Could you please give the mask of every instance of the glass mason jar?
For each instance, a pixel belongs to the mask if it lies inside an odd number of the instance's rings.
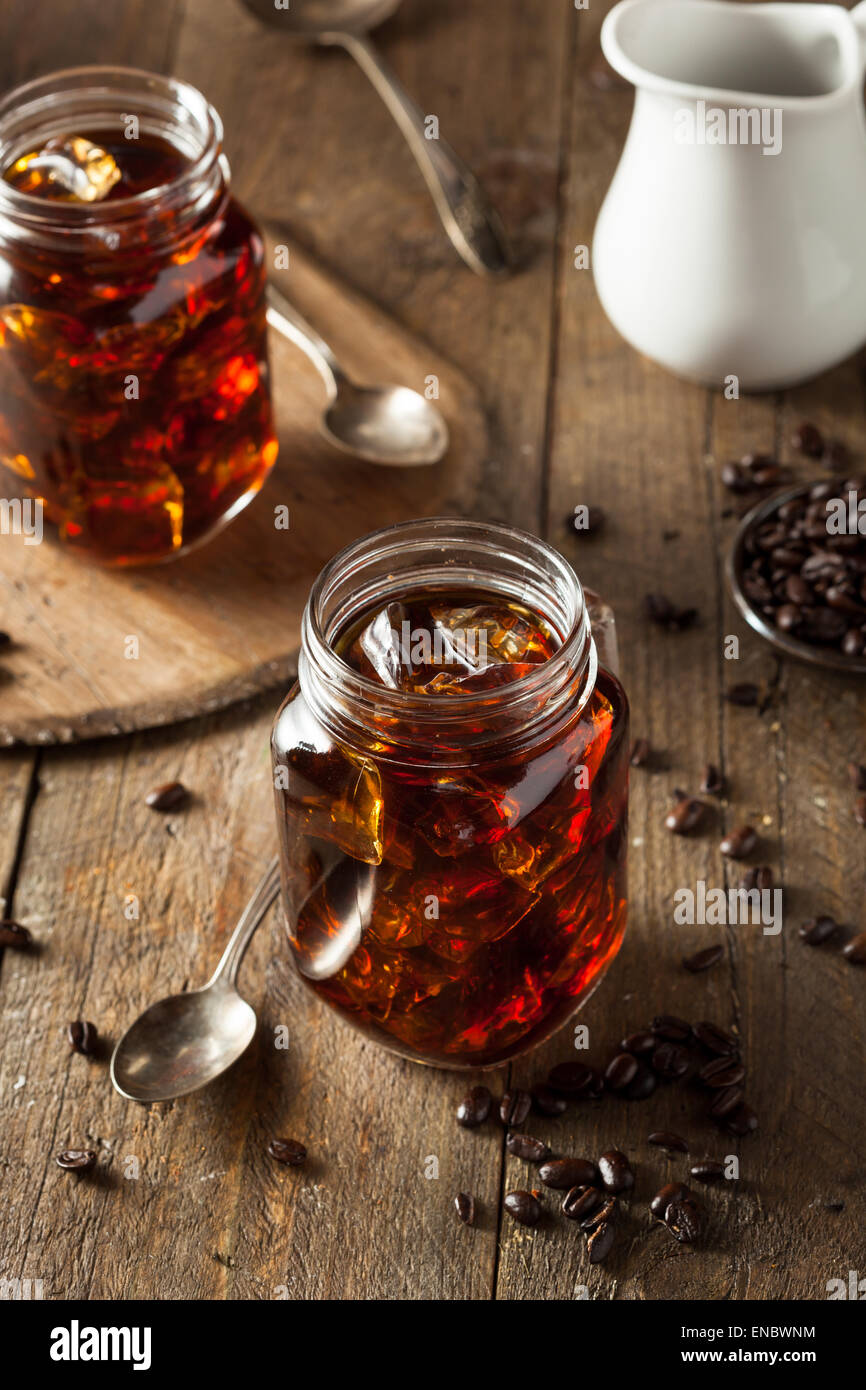
[[[203,541],[242,509],[261,487],[277,455],[269,397],[266,339],[264,248],[257,228],[229,192],[230,170],[222,151],[222,127],[218,115],[198,91],[183,82],[131,69],[92,66],[52,74],[10,92],[0,105],[0,486],[8,494],[39,499],[65,544],[111,564],[155,563]],[[27,173],[34,153],[71,136],[83,137],[112,155],[122,176],[103,201],[75,201],[43,178],[39,194]]]
[[[348,546],[319,574],[304,614],[298,680],[275,718],[272,747],[285,912],[294,963],[309,988],[372,1038],[404,1056],[449,1068],[496,1066],[544,1040],[563,1024],[594,987],[621,945],[626,919],[628,705],[616,675],[613,615],[598,599],[588,600],[569,564],[545,542],[503,526],[436,518],[393,526]],[[386,687],[347,664],[345,635],[375,613],[404,602],[415,613],[444,594],[463,603],[462,613],[520,612],[542,618],[553,637],[553,654],[500,685],[445,694]]]

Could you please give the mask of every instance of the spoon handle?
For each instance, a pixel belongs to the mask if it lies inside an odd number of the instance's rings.
[[[327,36],[327,41],[340,44],[358,63],[377,91],[402,131],[422,172],[445,230],[462,259],[474,271],[483,276],[502,275],[510,269],[511,258],[505,234],[498,215],[489,203],[476,177],[444,140],[426,138],[424,115],[404,90],[373,44],[365,35],[342,32]]]
[[[339,381],[345,379],[345,374],[331,348],[275,286],[269,283],[266,288],[267,311],[266,316],[269,325],[303,351],[317,369],[325,384],[331,401],[336,398]]]
[[[255,931],[278,895],[280,886],[279,860],[273,857],[248,902],[227,944],[222,957],[208,985],[212,986],[224,978],[230,986],[235,984],[242,959]]]

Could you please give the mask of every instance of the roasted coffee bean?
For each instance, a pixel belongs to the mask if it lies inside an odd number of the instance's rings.
[[[749,472],[736,462],[731,461],[724,464],[720,471],[721,482],[729,490],[737,494],[744,494],[753,490],[754,482]]]
[[[577,1099],[584,1100],[597,1100],[601,1098],[604,1093],[605,1087],[604,1077],[602,1071],[592,1067],[590,1079],[585,1089]]]
[[[591,507],[581,504],[580,509],[576,508],[565,517],[565,524],[568,530],[584,535],[592,534],[601,530],[607,519],[605,511],[601,507],[595,506]]]
[[[685,1184],[681,1182],[671,1182],[662,1187],[650,1202],[650,1212],[657,1220],[664,1221],[666,1212],[670,1204],[692,1196],[691,1189]]]
[[[754,707],[759,703],[761,695],[760,686],[753,682],[739,682],[728,688],[724,695],[727,702],[740,707]]]
[[[649,1098],[654,1092],[657,1086],[657,1078],[650,1068],[640,1063],[637,1073],[623,1094],[629,1100],[643,1101]]]
[[[688,834],[699,826],[703,819],[706,807],[699,799],[691,797],[681,797],[665,818],[665,825],[667,829],[676,834]]]
[[[181,805],[185,804],[189,797],[187,789],[178,780],[160,786],[149,792],[145,799],[146,803],[150,808],[159,812],[167,812],[178,809]]]
[[[268,1155],[278,1162],[290,1166],[302,1166],[307,1158],[307,1149],[303,1144],[294,1139],[274,1138],[269,1142],[267,1149]]]
[[[95,1165],[97,1156],[95,1151],[89,1150],[68,1149],[61,1152],[56,1156],[56,1162],[62,1168],[69,1171],[84,1172],[91,1170]]]
[[[697,608],[678,608],[666,596],[659,594],[647,594],[644,601],[645,611],[650,620],[669,631],[674,632],[682,631],[694,625],[698,617]]]
[[[718,1056],[732,1056],[739,1053],[739,1045],[735,1036],[727,1032],[712,1022],[700,1022],[694,1026],[693,1032],[698,1041],[709,1051]]]
[[[466,1094],[458,1107],[456,1114],[457,1122],[461,1127],[469,1128],[476,1127],[485,1122],[490,1114],[492,1106],[492,1094],[486,1086],[475,1086]]]
[[[604,1195],[597,1188],[590,1186],[577,1185],[568,1191],[562,1201],[561,1208],[563,1215],[572,1220],[582,1221],[600,1209],[605,1201]]]
[[[728,833],[721,842],[719,847],[722,854],[729,858],[738,859],[747,858],[756,847],[758,838],[757,833],[753,827],[746,825],[737,828]]]
[[[743,1087],[734,1083],[717,1090],[709,1110],[710,1116],[714,1119],[723,1119],[735,1111],[742,1101],[743,1097]]]
[[[580,1158],[566,1157],[545,1161],[538,1170],[538,1176],[544,1186],[557,1190],[568,1190],[576,1186],[592,1186],[598,1181],[598,1174],[596,1165],[590,1161]]]
[[[738,1085],[745,1079],[745,1068],[741,1061],[722,1056],[714,1059],[699,1070],[698,1079],[706,1086],[711,1089],[719,1090],[732,1086]]]
[[[650,1030],[636,1032],[625,1037],[621,1043],[621,1048],[625,1051],[629,1052],[638,1057],[651,1053],[657,1045],[657,1036]]]
[[[532,1089],[532,1100],[534,1109],[542,1115],[549,1117],[557,1117],[565,1113],[568,1103],[566,1098],[544,1083],[537,1083]]]
[[[706,1159],[690,1167],[690,1176],[701,1183],[712,1184],[725,1178],[725,1166],[721,1161]]]
[[[556,1091],[569,1096],[581,1096],[591,1084],[593,1077],[592,1069],[584,1064],[577,1062],[568,1062],[556,1065],[551,1070],[548,1076],[548,1084]]]
[[[29,948],[33,941],[32,935],[26,927],[10,919],[0,920],[0,948],[6,948],[23,950]]]
[[[650,1026],[654,1036],[673,1042],[685,1042],[689,1040],[692,1034],[692,1027],[688,1022],[675,1016],[667,1015],[661,1015],[654,1018]]]
[[[692,973],[701,973],[711,968],[724,957],[724,948],[721,944],[702,949],[690,956],[683,958],[683,964],[686,970]]]
[[[677,1241],[681,1243],[692,1244],[701,1237],[705,1225],[703,1210],[693,1197],[685,1197],[670,1203],[665,1214],[665,1223]]]
[[[5,631],[0,631],[0,649],[3,649],[11,644],[11,638],[9,633]]]
[[[518,1127],[524,1123],[529,1114],[531,1106],[531,1095],[527,1091],[516,1088],[505,1092],[500,1102],[499,1111],[500,1118],[503,1124],[508,1127]]]
[[[506,1194],[504,1200],[504,1208],[513,1219],[523,1225],[532,1226],[538,1223],[542,1214],[542,1207],[536,1198],[531,1192],[524,1190],[515,1190]]]
[[[97,1029],[92,1023],[80,1020],[75,1020],[67,1025],[66,1035],[69,1045],[74,1052],[87,1056],[92,1056],[96,1053],[98,1046],[98,1036]]]
[[[744,1137],[757,1129],[758,1125],[758,1119],[753,1109],[748,1104],[743,1103],[733,1112],[725,1118],[724,1127],[728,1132],[739,1137]]]
[[[847,768],[849,778],[856,791],[866,791],[866,766],[852,761],[850,761]]]
[[[587,1233],[605,1221],[614,1221],[616,1217],[617,1205],[616,1196],[606,1196],[603,1204],[594,1212],[583,1217],[580,1222],[580,1229]]]
[[[673,1132],[665,1131],[655,1131],[648,1136],[648,1142],[655,1146],[661,1147],[671,1152],[676,1152],[685,1154],[689,1152],[688,1142],[681,1136]]]
[[[613,1246],[615,1235],[615,1228],[613,1222],[603,1222],[596,1226],[588,1238],[588,1247],[590,1263],[595,1264],[603,1262],[609,1254]]]
[[[817,427],[810,422],[804,421],[797,427],[792,436],[792,441],[793,446],[808,457],[818,459],[823,456],[825,448],[823,436]]]
[[[506,1139],[506,1148],[509,1153],[530,1163],[540,1164],[551,1157],[551,1149],[542,1141],[527,1135],[517,1132],[510,1132]]]
[[[642,738],[635,741],[632,746],[630,754],[630,762],[631,766],[638,767],[644,766],[650,761],[652,752],[649,740]]]
[[[474,1225],[475,1217],[475,1202],[472,1195],[464,1192],[459,1192],[454,1199],[454,1204],[458,1219],[464,1224],[468,1226]]]
[[[853,811],[854,817],[859,825],[866,827],[866,795],[861,795],[855,800]]]
[[[839,925],[833,917],[827,915],[823,915],[809,920],[802,924],[799,930],[799,934],[806,943],[812,946],[817,946],[826,942],[838,933]]]
[[[721,795],[724,790],[724,779],[716,766],[708,762],[704,767],[700,789],[704,794]]]
[[[740,888],[746,891],[757,889],[761,891],[773,889],[774,877],[772,869],[766,866],[749,867],[744,873],[739,884]]]
[[[615,1092],[623,1090],[631,1083],[638,1071],[638,1061],[630,1052],[621,1052],[612,1059],[605,1070],[604,1077],[607,1088]]]
[[[624,1153],[617,1149],[611,1149],[602,1154],[598,1161],[598,1170],[605,1189],[610,1192],[619,1193],[630,1189],[634,1186],[635,1176],[628,1159]]]
[[[847,942],[841,952],[852,965],[866,965],[866,931],[859,934]]]
[[[834,440],[825,443],[821,460],[822,466],[833,472],[841,472],[850,466],[850,453],[843,441]]]
[[[798,574],[791,574],[785,582],[785,593],[788,600],[793,604],[799,607],[813,603],[814,596],[813,591],[807,582]]]
[[[783,604],[775,613],[775,624],[784,632],[795,633],[802,623],[803,619],[802,610],[793,604]]]
[[[652,1055],[651,1064],[654,1072],[664,1080],[676,1080],[685,1075],[688,1070],[690,1062],[690,1056],[687,1050],[680,1045],[669,1041],[662,1041]]]

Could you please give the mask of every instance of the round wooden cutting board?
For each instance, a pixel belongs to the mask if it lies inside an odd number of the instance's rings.
[[[0,626],[13,640],[0,654],[0,743],[52,743],[117,734],[185,719],[265,690],[285,688],[293,673],[303,607],[316,572],[340,547],[371,530],[412,516],[467,512],[475,501],[488,437],[483,409],[472,385],[458,371],[292,248],[289,270],[274,278],[362,382],[396,382],[423,391],[431,374],[439,378],[440,406],[451,431],[451,448],[443,463],[432,468],[390,469],[363,464],[337,452],[317,432],[325,395],[318,374],[299,351],[272,332],[271,355],[280,455],[269,481],[243,514],[205,547],[166,565],[144,570],[105,570],[70,555],[49,535],[40,545],[26,545],[20,536],[0,536]],[[289,529],[275,527],[275,508],[289,507]]]

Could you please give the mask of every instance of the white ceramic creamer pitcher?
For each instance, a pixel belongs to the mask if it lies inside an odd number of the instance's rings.
[[[850,13],[837,5],[778,3],[749,5],[718,0],[624,0],[605,18],[601,46],[610,64],[637,87],[632,122],[619,166],[597,220],[592,264],[600,300],[612,323],[634,347],[679,374],[714,386],[736,376],[741,390],[772,389],[804,380],[844,359],[866,341],[866,127],[862,93],[866,51],[866,0]]]

